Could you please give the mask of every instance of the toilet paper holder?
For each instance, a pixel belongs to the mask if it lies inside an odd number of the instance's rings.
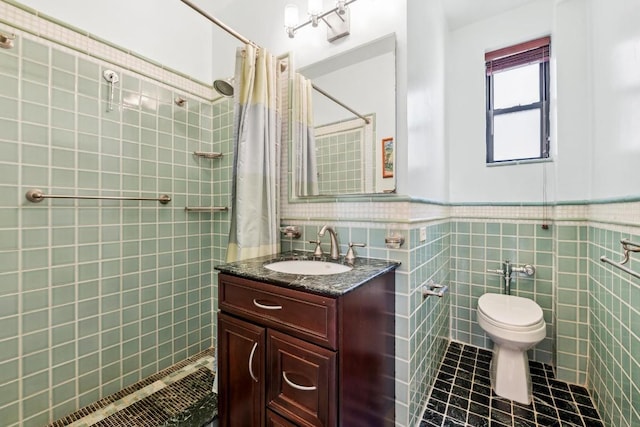
[[[423,299],[424,299],[430,296],[436,296],[442,298],[444,294],[448,292],[448,286],[446,285],[436,284],[433,280],[429,280],[426,285],[421,286]]]

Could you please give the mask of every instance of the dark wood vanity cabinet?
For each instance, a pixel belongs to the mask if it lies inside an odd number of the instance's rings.
[[[218,355],[220,425],[232,427],[279,426],[393,426],[395,404],[394,361],[394,274],[392,270],[343,295],[326,296],[224,274],[219,274]]]
[[[219,367],[218,372],[219,390],[224,387],[224,392],[219,393],[219,404],[226,409],[219,411],[221,425],[234,426],[259,426],[264,425],[264,409],[265,403],[264,382],[265,368],[264,364],[265,352],[264,344],[266,333],[265,329],[251,323],[239,320],[219,313],[218,320]]]

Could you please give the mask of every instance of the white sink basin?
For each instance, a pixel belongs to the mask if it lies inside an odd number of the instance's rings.
[[[329,275],[343,273],[352,270],[352,267],[345,265],[330,262],[306,260],[289,260],[285,261],[279,261],[265,265],[264,267],[270,270],[282,273],[301,275]]]

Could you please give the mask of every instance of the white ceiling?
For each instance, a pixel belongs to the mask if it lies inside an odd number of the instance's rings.
[[[521,6],[525,4],[536,0],[443,0],[444,10],[448,25],[450,30],[455,30],[470,24]]]

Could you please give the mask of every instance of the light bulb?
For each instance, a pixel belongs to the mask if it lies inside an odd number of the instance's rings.
[[[284,24],[286,28],[292,28],[298,26],[298,9],[297,5],[293,4],[286,4],[284,11]]]

